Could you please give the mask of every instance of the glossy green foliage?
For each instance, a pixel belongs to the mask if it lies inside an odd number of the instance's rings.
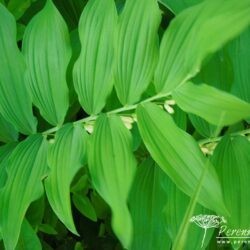
[[[117,42],[115,43],[116,51],[116,60],[115,83],[117,94],[120,101],[123,105],[132,104],[140,100],[142,94],[146,89],[152,80],[154,70],[158,57],[158,35],[157,33],[160,22],[160,11],[156,0],[128,0],[118,20],[118,29]]]
[[[105,105],[107,97],[110,93],[113,85],[114,47],[115,36],[117,25],[117,14],[115,4],[113,0],[90,0],[82,13],[79,25],[79,35],[81,43],[81,53],[74,67],[74,85],[79,97],[79,100],[84,110],[89,114],[96,114],[100,112]]]
[[[199,72],[202,62],[209,54],[214,52],[220,48],[229,40],[238,35],[245,28],[250,24],[250,2],[247,0],[237,1],[239,0],[230,0],[226,1],[222,0],[210,0],[183,11],[173,20],[165,33],[161,42],[159,61],[155,73],[154,82],[157,92],[167,93],[173,90],[179,85],[184,83]]]
[[[228,227],[233,228],[248,229],[250,226],[250,216],[249,212],[250,200],[250,194],[248,189],[249,183],[250,167],[250,142],[245,138],[241,136],[238,136],[234,138],[230,138],[230,136],[226,136],[228,137],[224,137],[217,147],[212,158],[212,162],[213,162],[219,177],[222,187],[225,203],[230,213],[230,217],[227,217]]]
[[[23,58],[17,46],[16,41],[16,25],[14,17],[12,16],[2,4],[0,4],[0,112],[4,118],[12,124],[17,130],[25,134],[30,134],[36,132],[36,120],[33,116],[32,111],[32,107],[31,98],[29,93],[27,84],[24,81],[24,74],[26,66]]]
[[[23,46],[23,53],[27,62],[28,70],[26,76],[26,80],[30,87],[34,103],[39,109],[42,116],[52,125],[61,125],[63,122],[69,105],[68,94],[68,89],[66,79],[66,70],[70,59],[71,53],[70,41],[67,26],[65,22],[51,0],[48,0],[45,6],[31,21],[27,27],[24,35]]]
[[[142,105],[137,108],[137,112],[139,128],[142,138],[148,150],[153,158],[163,170],[182,191],[190,196],[193,194],[198,184],[204,169],[209,162],[202,154],[198,145],[191,136],[176,126],[169,114],[165,112],[155,105],[156,104],[148,103]],[[219,213],[225,213],[226,211],[223,201],[221,187],[215,171],[211,164],[205,177],[198,201],[203,205]]]
[[[26,212],[31,202],[39,198],[43,194],[43,189],[41,181],[47,171],[46,155],[47,151],[47,142],[41,135],[37,134],[29,137],[18,145],[8,158],[8,162],[6,164],[7,179],[6,183],[0,192],[0,224],[1,232],[6,250],[11,250],[15,249],[19,236],[23,219]]]
[[[250,104],[232,95],[207,85],[206,84],[196,85],[191,82],[187,82],[176,89],[173,93],[173,97],[177,103],[184,111],[195,114],[203,118],[212,124],[220,126],[230,125],[239,121],[250,117]]]
[[[248,249],[243,241],[220,246],[216,238],[223,228],[250,230],[248,182],[249,182],[250,150],[249,48],[250,0],[244,0],[103,0],[0,0],[0,249],[8,250],[29,249],[35,250],[70,249],[182,250],[203,249]],[[221,235],[229,236],[224,230]]]
[[[83,165],[86,158],[85,156],[86,152],[87,134],[85,130],[79,125],[67,124],[59,130],[56,134],[54,141],[50,146],[48,150],[48,166],[50,167],[50,171],[45,181],[45,187],[47,196],[50,204],[55,213],[68,229],[75,234],[78,234],[75,228],[72,216],[70,201],[70,185],[74,177],[77,172]]]
[[[98,192],[110,206],[112,211],[112,227],[115,233],[125,248],[129,248],[131,244],[133,232],[131,216],[130,215],[127,205],[128,196],[131,188],[135,173],[136,167],[136,162],[132,152],[132,138],[130,133],[126,128],[119,117],[113,115],[109,116],[103,116],[105,115],[99,117],[96,123],[94,133],[88,151],[88,158],[89,168],[93,185]]]
[[[134,232],[133,243],[131,249],[134,250],[149,250],[154,249],[163,250],[170,249],[171,241],[167,234],[167,230],[165,224],[165,217],[164,208],[166,204],[169,192],[166,188],[170,179],[166,175],[155,163],[152,159],[148,158],[138,167],[138,169],[131,192],[130,203],[130,207],[134,228]]]

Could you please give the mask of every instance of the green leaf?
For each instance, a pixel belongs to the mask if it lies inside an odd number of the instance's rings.
[[[248,102],[250,102],[250,84],[249,86],[250,80],[250,50],[249,46],[250,42],[250,28],[249,28],[244,32],[239,36],[239,37],[229,44],[229,48],[231,56],[233,62],[234,76],[234,85],[233,83],[232,93],[239,97],[240,98]]]
[[[178,127],[179,127],[185,131],[186,131],[187,125],[187,114],[183,111],[177,106],[176,107],[175,105],[174,110],[173,118]]]
[[[70,200],[70,185],[75,175],[82,166],[84,162],[86,146],[87,134],[83,128],[79,125],[68,124],[63,127],[56,133],[55,142],[49,147],[48,156],[48,164],[51,170],[48,176],[45,181],[45,188],[48,199],[51,206],[53,210],[58,217],[71,232],[78,235],[78,234],[75,228],[72,216]]]
[[[182,109],[187,112],[192,113],[199,116],[203,118],[210,123],[219,126],[230,125],[239,121],[246,118],[250,118],[250,104],[232,95],[205,84],[196,85],[191,82],[187,82],[176,89],[173,93],[173,98]]]
[[[78,101],[78,99],[74,86],[73,80],[73,76],[72,72],[74,67],[74,65],[80,54],[81,48],[81,46],[78,32],[77,28],[70,33],[70,38],[72,51],[72,55],[67,69],[67,73],[66,77],[68,85],[69,91],[69,102],[70,108],[68,111],[66,118],[66,120],[70,118],[76,114],[80,109],[80,105]]]
[[[221,128],[219,128],[216,126],[209,123],[205,120],[198,116],[191,114],[188,115],[188,116],[192,124],[197,131],[198,133],[204,137],[206,137],[210,138],[218,136],[221,130]]]
[[[22,41],[23,37],[26,27],[26,26],[20,23],[17,23],[17,37],[16,38],[17,42],[20,41]]]
[[[97,220],[97,216],[93,206],[88,197],[83,194],[73,194],[73,202],[76,208],[85,216],[91,220],[96,222]]]
[[[74,250],[84,250],[85,248],[81,242],[76,242],[75,247],[74,245]]]
[[[13,125],[4,119],[4,118],[0,113],[0,141],[7,143],[10,142],[19,140],[18,139],[18,133]]]
[[[51,0],[47,0],[45,7],[30,21],[25,31],[23,43],[23,52],[29,69],[26,76],[26,79],[29,84],[33,97],[33,102],[39,109],[42,115],[47,121],[53,125],[61,125],[63,122],[69,105],[68,90],[66,79],[66,71],[71,55],[70,39],[66,23],[65,22]]]
[[[76,0],[66,1],[58,0],[54,0],[54,2],[60,12],[65,19],[66,22],[70,29],[71,30],[75,29],[77,27],[79,20],[81,14],[83,9],[86,4],[87,0]]]
[[[203,1],[204,0],[159,0],[160,4],[161,3],[171,10],[173,13],[177,14],[181,12],[183,10],[189,7],[197,4]]]
[[[171,23],[164,35],[161,44],[159,61],[155,73],[154,81],[157,92],[167,93],[172,91],[179,85],[185,82],[197,74],[201,67],[202,62],[209,54],[213,53],[222,47],[228,41],[238,35],[250,24],[250,0],[244,0],[240,1],[236,0],[209,0],[185,10],[176,17]]]
[[[150,157],[142,163],[139,167],[135,178],[129,201],[131,214],[134,227],[134,235],[131,250],[153,250],[151,249],[163,250],[170,249],[171,241],[167,234],[165,216],[163,210],[167,202],[168,192],[164,187],[168,184],[169,179],[166,175],[154,162]]]
[[[231,216],[226,216],[228,228],[242,229],[246,229],[250,227],[250,216],[249,212],[250,200],[249,185],[250,167],[250,142],[245,138],[241,136],[233,137],[227,136],[223,138],[223,139],[216,148],[212,157],[212,161],[216,169],[221,183],[226,206]]]
[[[166,187],[166,191],[168,194],[168,200],[167,204],[165,208],[166,217],[166,221],[168,233],[170,237],[173,242],[175,241],[179,231],[189,205],[191,199],[189,197],[176,187],[176,186],[170,179]],[[205,233],[202,228],[188,221],[186,222],[189,223],[185,245],[185,249],[193,249],[191,250],[200,249],[205,249],[209,242],[212,236],[214,230],[210,229]],[[194,215],[204,214],[202,215],[210,214],[211,212],[205,208],[198,204],[196,204],[194,211]],[[202,243],[205,245],[201,248]],[[203,236],[204,238],[204,244],[203,241]]]
[[[228,52],[224,47],[223,49],[219,51],[212,56],[212,58],[208,58],[208,62],[204,62],[204,64],[201,69],[201,70],[197,76],[192,80],[196,83],[206,83],[221,90],[223,90],[230,93],[234,78],[233,65],[230,57]]]
[[[94,207],[98,220],[99,219],[105,220],[110,213],[110,210],[107,204],[98,193],[94,191],[90,193],[90,198],[91,202]]]
[[[36,230],[37,230],[39,226],[42,222],[44,217],[44,213],[46,208],[45,199],[45,194],[43,194],[39,199],[32,202],[27,211],[25,216],[26,218],[30,223],[32,227]]]
[[[176,126],[170,115],[152,103],[146,103],[137,107],[137,116],[139,128],[142,138],[148,150],[152,157],[163,170],[180,189],[189,196],[192,196],[195,191],[207,162],[198,145],[191,135],[188,134]],[[209,168],[205,177],[204,176],[203,184],[198,201],[202,205],[219,213],[227,213],[223,200],[222,193],[219,181],[213,166],[210,164]]]
[[[7,7],[10,12],[14,15],[16,19],[19,19],[30,6],[33,0],[11,0],[7,2],[9,3],[8,4]]]
[[[118,25],[118,34],[116,46],[116,58],[115,85],[118,97],[123,105],[132,104],[140,100],[141,95],[147,88],[152,79],[158,56],[158,34],[157,34],[161,18],[160,10],[156,0],[127,0],[121,15],[119,16]]]
[[[5,185],[7,178],[6,166],[7,160],[9,156],[16,146],[18,144],[13,142],[14,143],[9,143],[5,145],[0,147],[0,189]]]
[[[1,232],[5,247],[6,250],[13,250],[16,246],[25,214],[31,202],[39,198],[43,192],[43,187],[41,181],[47,170],[46,158],[47,156],[47,141],[39,134],[28,137],[25,141],[18,144],[9,157],[6,164],[7,168],[6,169],[8,177],[5,186],[0,192],[0,224]]]
[[[87,194],[89,187],[89,175],[87,174],[83,174],[80,170],[77,174],[77,176],[73,179],[77,181],[74,182],[73,180],[73,183],[71,185],[71,192],[74,193],[86,192]],[[79,176],[80,176],[78,180],[75,179]],[[86,170],[85,168],[84,170]]]
[[[41,224],[38,229],[39,231],[50,235],[55,235],[59,234],[57,232],[51,225],[47,224]]]
[[[26,219],[25,218],[22,224],[20,235],[17,246],[16,246],[15,250],[42,250],[42,247],[38,237],[32,227]]]
[[[25,64],[22,55],[19,50],[16,43],[16,23],[14,18],[1,3],[0,6],[0,112],[5,119],[9,122],[12,123],[17,130],[25,134],[30,134],[36,132],[36,120],[33,116],[32,111],[32,105],[31,98],[28,91],[28,87],[24,81]]]
[[[92,180],[93,186],[106,202],[110,205],[112,212],[112,227],[116,235],[121,242],[124,248],[129,248],[131,243],[133,231],[131,217],[127,205],[127,201],[134,177],[136,169],[136,162],[132,150],[132,138],[130,133],[126,128],[119,117],[112,115],[108,116],[102,115],[97,119],[91,142],[88,149],[89,168]]]
[[[74,75],[74,83],[76,91],[78,94],[80,103],[86,112],[90,114],[96,114],[100,112],[105,105],[106,100],[111,91],[113,84],[114,49],[114,41],[117,23],[117,13],[115,4],[113,0],[90,0],[82,13],[79,26],[79,34],[82,48],[80,56],[75,65],[73,73]]]

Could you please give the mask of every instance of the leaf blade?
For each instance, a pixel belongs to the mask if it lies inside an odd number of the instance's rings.
[[[113,115],[107,116],[103,115],[98,118],[95,127],[91,143],[89,146],[88,157],[89,168],[93,185],[98,192],[106,202],[110,205],[112,212],[112,227],[115,233],[125,248],[129,248],[132,238],[132,223],[130,214],[127,205],[127,201],[136,169],[136,163],[132,151],[132,140],[131,135],[118,116]]]
[[[219,126],[230,125],[239,121],[250,117],[250,104],[228,93],[207,85],[206,84],[196,85],[190,82],[187,82],[181,86],[176,89],[173,93],[173,97],[177,103],[184,111],[195,114],[203,118],[212,124]]]
[[[195,189],[199,182],[203,170],[207,162],[198,145],[191,136],[176,126],[169,114],[168,114],[152,103],[146,103],[137,107],[137,113],[139,129],[143,140],[152,157],[162,169],[183,192],[190,196],[195,192]],[[218,212],[227,213],[223,201],[222,193],[219,181],[215,171],[211,165],[205,177],[198,201],[201,204]]]
[[[159,61],[155,72],[154,81],[157,92],[167,93],[172,91],[179,85],[185,82],[197,74],[200,69],[202,61],[210,54],[216,51],[224,45],[228,41],[239,34],[249,25],[250,21],[249,13],[250,9],[250,4],[248,0],[239,1],[235,0],[223,1],[225,0],[209,0],[183,11],[174,19],[165,33],[161,42]],[[210,37],[214,37],[211,42]]]
[[[166,175],[155,163],[151,158],[148,158],[139,166],[133,185],[131,192],[129,201],[130,209],[134,227],[134,233],[133,242],[131,248],[133,250],[146,250],[157,249],[161,250],[170,249],[171,241],[169,237],[167,237],[167,225],[165,219],[165,214],[162,212],[167,202],[168,192],[165,187],[168,183],[169,179]]]
[[[36,128],[37,122],[32,113],[32,104],[30,94],[28,90],[28,87],[24,80],[24,75],[26,68],[25,62],[23,57],[17,46],[16,41],[16,25],[14,17],[12,16],[2,4],[0,4],[0,101],[0,111],[2,115],[6,120],[14,125],[17,130],[25,134],[31,134],[36,132]]]
[[[107,97],[110,93],[113,86],[114,47],[114,35],[116,31],[117,19],[117,13],[114,1],[110,0],[105,0],[101,1],[95,0],[90,0],[82,13],[79,26],[79,34],[82,48],[80,56],[75,64],[73,72],[74,80],[74,85],[81,105],[88,114],[96,114],[100,112],[105,105]]]
[[[14,126],[10,123],[4,119],[4,118],[0,113],[0,141],[1,141],[6,143],[16,141],[18,140],[18,133]]]
[[[55,142],[49,147],[48,154],[48,164],[51,170],[48,175],[45,181],[45,186],[46,194],[48,198],[50,204],[55,213],[58,217],[71,232],[78,235],[77,231],[74,225],[71,208],[70,199],[70,185],[75,175],[79,169],[83,166],[86,148],[87,135],[84,129],[79,125],[67,124],[60,129],[57,133],[55,138]]]
[[[68,89],[66,79],[66,72],[68,64],[70,60],[71,54],[70,40],[66,23],[65,22],[51,0],[47,0],[45,7],[36,15],[35,15],[26,28],[23,41],[23,52],[28,68],[26,76],[26,81],[28,82],[32,95],[34,104],[39,108],[41,114],[47,121],[53,125],[60,125],[62,124],[69,105],[68,94]]]
[[[247,188],[249,181],[250,147],[250,143],[246,138],[242,136],[238,136],[231,138],[229,136],[225,136],[216,148],[211,160],[213,162],[221,182],[226,205],[231,215],[230,217],[226,217],[229,225],[233,228],[249,228],[250,224],[250,220],[248,211],[249,209],[249,193]],[[233,180],[234,185],[231,184]]]
[[[158,55],[158,37],[157,32],[161,17],[159,8],[156,0],[127,0],[122,13],[119,17],[118,24],[118,30],[116,51],[117,63],[116,61],[115,80],[115,86],[118,97],[123,105],[130,104],[137,102],[152,80],[153,74],[155,68]],[[143,22],[141,21],[143,17]]]
[[[17,243],[25,213],[27,210],[30,203],[40,197],[43,192],[41,180],[47,169],[46,159],[47,147],[47,142],[41,135],[37,134],[29,137],[18,145],[11,154],[8,159],[6,172],[7,170],[8,177],[5,185],[0,194],[0,201],[1,205],[0,218],[1,232],[5,247],[8,250],[14,249]]]
[[[24,219],[24,220],[22,224],[19,240],[16,248],[14,249],[19,250],[24,250],[22,249],[29,250],[34,250],[34,249],[38,250],[42,250],[42,246],[39,239],[31,225],[29,223],[27,219]]]

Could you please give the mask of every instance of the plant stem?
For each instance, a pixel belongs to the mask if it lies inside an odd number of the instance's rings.
[[[113,110],[106,112],[107,115],[116,114],[136,109],[138,105],[149,102],[154,101],[156,101],[160,99],[169,97],[171,94],[172,93],[168,93],[166,94],[158,94],[149,98],[145,99],[138,103],[133,105],[127,105],[123,107]],[[218,136],[220,137],[202,139],[198,142],[200,146],[201,147],[205,145],[206,144],[219,142],[223,137],[224,136]],[[73,122],[73,124],[82,124],[94,121],[98,118],[99,115],[93,115]],[[47,135],[52,134],[59,130],[60,128],[61,127],[57,126],[43,132],[42,134],[46,136]],[[250,134],[250,128],[244,130],[236,132],[231,134],[231,136],[244,135]]]
[[[170,93],[166,93],[168,94],[158,94],[156,95],[141,101],[142,102],[132,105],[127,105],[123,107],[110,111],[109,111],[105,114],[109,115],[112,114],[116,114],[124,112],[131,110],[135,110],[136,109],[138,105],[148,102],[161,99],[162,98],[166,98],[172,94]],[[73,122],[73,124],[81,124],[86,123],[91,121],[95,121],[98,117],[100,115],[93,115],[95,116],[90,116]],[[54,133],[60,129],[61,128],[57,126],[57,127],[52,128],[43,132],[42,134],[45,135],[53,134]]]
[[[203,139],[199,141],[199,145],[202,146],[209,143],[218,142],[224,137],[222,136],[218,136],[220,137],[210,138]],[[234,133],[230,134],[231,136],[244,135],[244,136],[248,134],[250,134],[250,128],[240,131],[238,131]]]

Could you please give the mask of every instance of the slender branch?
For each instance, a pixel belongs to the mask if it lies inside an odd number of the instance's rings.
[[[132,105],[127,105],[123,107],[110,111],[109,111],[105,114],[116,114],[132,110],[135,110],[139,104],[161,99],[162,98],[166,98],[171,95],[171,93],[168,93],[164,94],[158,94],[156,95],[141,101],[142,102]],[[98,117],[98,115],[93,115],[95,116],[90,116],[73,122],[73,124],[82,124],[87,123],[91,121],[95,121]],[[42,134],[45,135],[53,134],[54,133],[60,129],[61,128],[57,126],[43,132]]]
[[[125,112],[136,109],[138,105],[149,102],[154,101],[160,100],[160,99],[169,97],[172,93],[167,93],[165,94],[158,94],[149,98],[145,99],[138,103],[133,105],[127,105],[123,107],[113,110],[107,112],[105,113],[109,115],[112,114],[117,114]],[[206,146],[206,144],[215,143],[219,142],[223,137],[224,136],[218,136],[220,137],[209,138],[203,139],[198,141],[198,142],[201,148],[202,147]],[[94,121],[98,118],[99,115],[93,115],[73,122],[73,124],[82,124]],[[42,134],[46,136],[46,135],[53,134],[61,128],[57,126],[43,132]],[[230,135],[233,136],[242,135],[246,135],[250,134],[250,128],[244,130],[233,133]]]
[[[202,146],[209,143],[218,142],[224,137],[222,136],[218,136],[220,137],[209,138],[203,139],[199,141],[199,145]],[[250,134],[250,128],[240,131],[238,131],[229,135],[233,136],[242,135],[244,136]]]

